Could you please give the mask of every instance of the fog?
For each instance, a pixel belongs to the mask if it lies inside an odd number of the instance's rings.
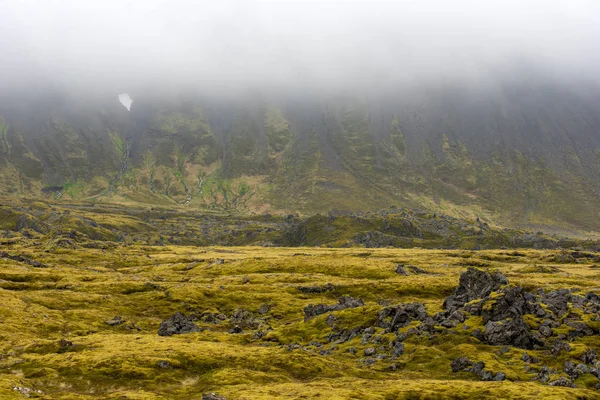
[[[497,79],[526,79],[530,76],[542,76],[557,80],[585,79],[597,81],[600,64],[600,2],[592,0],[489,0],[340,1],[332,0],[299,1],[265,0],[234,1],[136,0],[22,0],[0,2],[0,83],[15,87],[48,83],[69,85],[82,88],[110,88],[114,93],[131,92],[141,87],[177,87],[183,85],[209,87],[295,87],[310,88],[387,85],[405,81],[434,82],[453,80],[482,84]]]

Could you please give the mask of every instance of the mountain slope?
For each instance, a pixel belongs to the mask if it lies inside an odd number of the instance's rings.
[[[405,206],[470,218],[479,217],[499,225],[551,230],[600,231],[599,209],[600,163],[600,89],[591,86],[551,83],[534,80],[498,83],[477,87],[454,85],[418,85],[366,92],[329,95],[297,91],[292,94],[252,93],[233,96],[217,96],[201,92],[172,95],[157,91],[139,91],[129,112],[119,104],[116,95],[75,95],[71,92],[55,90],[15,94],[0,101],[0,184],[6,196],[48,197],[82,200],[261,212],[342,213]]]

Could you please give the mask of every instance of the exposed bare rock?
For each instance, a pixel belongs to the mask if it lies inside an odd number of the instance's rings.
[[[304,313],[305,315],[304,320],[306,321],[314,317],[328,312],[341,310],[349,308],[354,308],[364,306],[364,302],[360,299],[356,299],[348,296],[343,296],[338,299],[338,304],[332,305],[319,304],[315,305],[310,304],[304,308]]]
[[[465,273],[461,274],[458,285],[453,294],[444,301],[443,309],[455,309],[464,305],[473,300],[482,299],[502,286],[508,284],[508,281],[504,275],[498,272],[490,273],[471,267]]]
[[[158,332],[158,336],[171,336],[175,334],[181,334],[193,332],[200,332],[202,329],[195,325],[192,318],[186,316],[179,312],[177,312],[168,319],[161,322]]]
[[[300,286],[296,289],[304,293],[322,293],[335,290],[335,286],[333,284],[329,283],[328,284],[321,286]]]

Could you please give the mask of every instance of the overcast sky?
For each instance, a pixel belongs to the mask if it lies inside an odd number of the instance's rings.
[[[600,64],[600,0],[437,0],[358,1],[318,0],[313,1],[257,0],[244,1],[126,0],[0,0],[0,80],[15,82],[50,79],[81,85],[122,85],[161,82],[229,82],[236,85],[285,84],[331,84],[407,79],[470,78],[483,79],[496,73],[514,72],[526,65],[560,77],[596,77]]]

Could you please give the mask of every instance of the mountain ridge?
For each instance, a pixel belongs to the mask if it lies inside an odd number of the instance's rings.
[[[117,95],[81,96],[61,91],[21,94],[0,102],[2,144],[0,158],[0,184],[5,195],[140,204],[246,212],[300,212],[304,214],[377,210],[393,206],[419,208],[458,216],[477,217],[511,227],[554,230],[599,231],[598,208],[600,177],[600,92],[597,88],[532,82],[525,86],[513,84],[491,84],[483,88],[467,88],[455,85],[422,86],[330,95],[302,92],[271,95],[254,91],[240,96],[212,96],[208,93],[178,92],[167,94],[156,91],[134,96],[130,112],[118,102]]]

